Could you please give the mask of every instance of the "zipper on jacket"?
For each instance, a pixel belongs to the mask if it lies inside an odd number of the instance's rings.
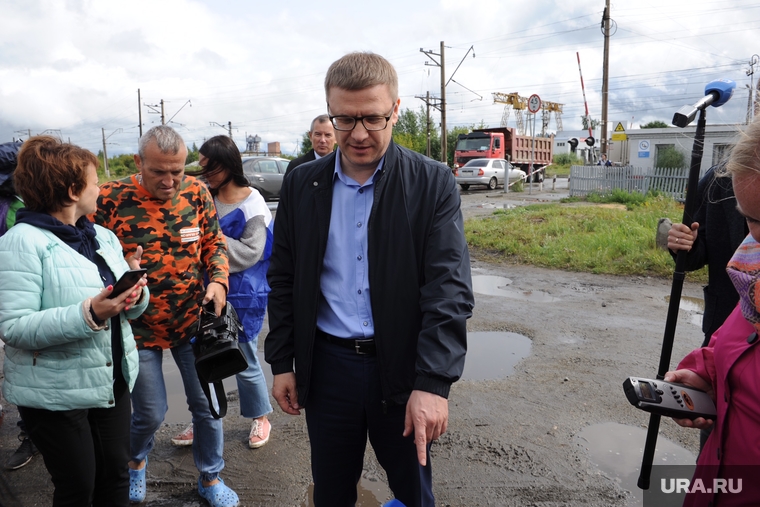
[[[41,354],[40,353],[39,351],[35,351],[33,354],[33,366],[36,366],[37,357]]]
[[[383,415],[387,415],[387,412],[388,404],[386,400],[382,400],[381,403],[382,407],[382,411]]]

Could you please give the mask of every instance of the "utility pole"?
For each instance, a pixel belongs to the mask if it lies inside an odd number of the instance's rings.
[[[103,152],[104,166],[104,170],[106,177],[110,177],[110,172],[108,166],[108,160],[106,144],[106,139],[105,135],[104,128],[101,128],[102,132]]]
[[[106,140],[112,135],[116,133],[119,133],[123,131],[121,128],[117,129],[108,136],[105,136],[104,128],[101,128],[102,132],[103,149],[104,167],[105,176],[110,178],[110,171],[108,165],[108,160],[106,144]]]
[[[446,113],[446,101],[445,90],[448,83],[452,81],[454,76],[459,68],[471,51],[473,52],[473,57],[475,57],[474,46],[470,47],[452,74],[447,81],[445,77],[445,49],[444,42],[440,41],[440,53],[433,53],[431,49],[427,51],[421,48],[420,51],[424,53],[432,59],[435,64],[441,68],[441,94],[439,111],[441,111],[441,161],[448,166],[448,161],[447,157],[448,153],[447,142]],[[433,56],[440,56],[440,63],[433,58]],[[455,81],[453,81],[468,90],[472,92],[470,89]],[[430,65],[429,62],[425,62],[425,65]]]
[[[164,99],[160,99],[160,105],[153,105],[145,104],[145,106],[152,110],[148,112],[151,112],[158,114],[160,112],[156,109],[160,106],[161,126],[172,122],[173,118],[177,116],[182,109],[189,104],[192,108],[191,100],[186,101],[169,120],[165,120],[165,103]],[[142,136],[142,127],[140,130]]]
[[[749,87],[749,92],[748,107],[746,119],[746,124],[751,123],[754,117],[755,109],[754,105],[755,103],[754,74],[754,68],[760,60],[760,56],[754,54],[751,58],[749,62],[750,68],[745,72],[751,79]],[[760,86],[760,80],[759,83]]]
[[[142,110],[141,102],[140,89],[137,90],[138,96],[138,118],[139,136],[142,137]]]
[[[426,93],[426,133],[427,131],[426,140],[426,154],[429,158],[431,155],[431,150],[430,127],[430,95],[428,90]]]
[[[416,96],[414,97],[424,101],[426,105],[427,129],[427,156],[431,158],[431,140],[430,133],[431,129],[430,108],[431,106],[441,111],[441,100],[436,97],[430,97],[430,92],[426,91],[426,96]]]
[[[161,124],[163,125],[165,124],[164,109],[164,99],[160,99],[160,104],[149,105],[151,104],[145,104],[146,107],[150,109],[149,113],[160,114],[161,116]],[[160,106],[160,112],[158,109]],[[142,131],[142,129],[139,130]]]
[[[439,109],[441,113],[441,161],[448,166],[447,155],[447,141],[446,118],[446,111],[445,88],[446,84],[445,73],[445,49],[444,42],[440,41],[440,53],[435,53],[431,50],[425,50],[421,48],[419,52],[422,52],[432,59],[436,67],[440,67],[441,93]],[[440,58],[440,62],[435,59],[434,56],[438,56]],[[429,61],[424,64],[430,65]]]
[[[444,42],[440,41],[440,56],[441,60],[440,64],[441,70],[441,143],[442,158],[441,161],[448,166],[447,151],[448,153],[447,144],[446,110],[446,101],[445,90],[446,86],[445,75],[445,65],[444,46]]]
[[[607,155],[608,151],[607,140],[608,110],[608,92],[609,70],[609,49],[610,27],[610,0],[606,0],[605,8],[602,20],[602,29],[604,36],[604,49],[603,72],[602,95],[602,116],[601,120],[602,124],[601,137],[601,153]]]
[[[233,139],[232,132],[232,124],[230,120],[227,125],[222,124],[217,122],[210,122],[208,123],[212,126],[216,125],[228,131],[229,138],[232,140]]]

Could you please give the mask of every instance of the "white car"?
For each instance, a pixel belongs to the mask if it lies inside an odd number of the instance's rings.
[[[468,190],[471,185],[483,185],[492,190],[496,189],[499,185],[504,186],[505,168],[509,167],[509,179],[512,181],[525,178],[525,173],[504,159],[493,159],[481,158],[468,161],[464,166],[456,169],[454,173],[457,184],[461,186],[462,190]]]

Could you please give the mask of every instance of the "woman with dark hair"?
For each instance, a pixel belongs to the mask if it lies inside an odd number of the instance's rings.
[[[54,485],[53,506],[128,506],[129,479],[127,463],[129,459],[130,392],[138,372],[138,354],[128,319],[142,314],[149,300],[144,278],[122,294],[113,294],[113,284],[129,267],[139,268],[139,254],[126,263],[120,243],[113,233],[90,222],[87,217],[95,211],[99,192],[97,171],[98,160],[91,152],[48,136],[27,139],[20,151],[13,181],[26,206],[17,212],[16,223],[0,240],[0,336],[5,343],[3,396],[18,407],[29,436],[42,455]]]
[[[235,309],[244,327],[244,331],[239,336],[240,348],[246,357],[249,367],[236,376],[242,417],[254,419],[247,443],[250,448],[258,448],[267,443],[272,428],[267,416],[272,410],[265,380],[257,354],[258,335],[262,327],[268,298],[269,288],[266,278],[272,241],[272,216],[263,198],[257,190],[251,187],[243,172],[242,159],[238,148],[230,138],[222,135],[211,138],[202,145],[199,151],[200,176],[206,181],[213,196],[221,227],[227,242],[230,270],[228,300]],[[171,440],[176,445],[191,445],[193,440],[193,430],[191,426]]]

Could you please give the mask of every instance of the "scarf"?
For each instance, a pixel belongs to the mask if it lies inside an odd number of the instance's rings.
[[[760,287],[760,243],[754,240],[752,236],[748,235],[738,248],[727,265],[727,272],[740,297],[740,308],[745,319],[754,326],[756,330],[760,333]]]
[[[16,223],[26,223],[41,229],[49,230],[51,232],[73,249],[91,261],[97,264],[95,256],[98,249],[99,245],[96,239],[96,232],[92,223],[84,216],[79,218],[74,226],[68,225],[63,223],[54,217],[46,213],[31,211],[24,208],[18,210]]]

